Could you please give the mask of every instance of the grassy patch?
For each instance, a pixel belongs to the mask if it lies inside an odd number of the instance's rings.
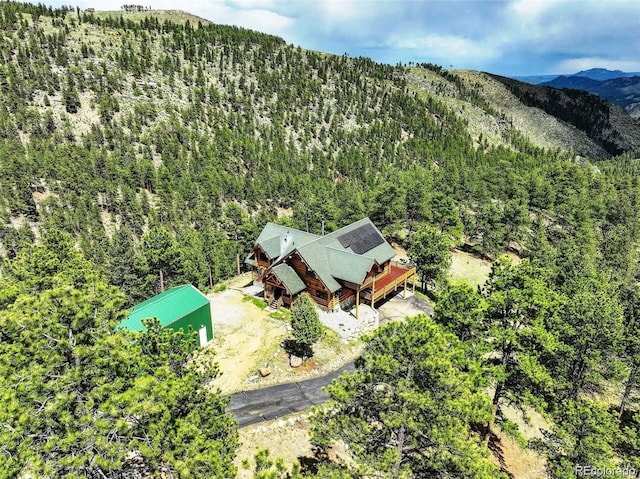
[[[342,341],[341,336],[334,330],[323,325],[324,331],[323,336],[320,341],[324,343],[327,347],[335,349],[337,351],[344,349],[344,345]]]
[[[273,318],[273,319],[285,321],[289,323],[290,323],[291,315],[290,310],[284,308],[280,308],[279,310],[269,313],[269,317]]]
[[[425,294],[417,290],[414,293],[415,296],[420,298],[424,300],[424,301],[431,302],[431,299]]]
[[[480,258],[469,253],[458,250],[454,250],[452,254],[452,263],[448,273],[453,281],[464,281],[473,287],[482,286],[486,281],[491,270],[491,262]]]
[[[245,302],[250,302],[260,309],[263,310],[267,307],[267,303],[263,300],[250,295],[245,295],[242,301]]]
[[[227,285],[224,283],[219,283],[215,285],[212,291],[213,293],[217,293],[225,291],[227,289]]]

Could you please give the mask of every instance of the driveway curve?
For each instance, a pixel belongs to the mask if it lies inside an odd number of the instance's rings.
[[[355,369],[354,362],[350,361],[338,370],[323,376],[298,382],[277,385],[260,389],[239,392],[231,395],[229,404],[226,411],[235,414],[240,428],[259,422],[272,420],[292,413],[299,412],[326,401],[328,396],[321,390],[345,371],[351,372]],[[385,301],[379,306],[378,311],[381,325],[391,320],[399,320],[422,313],[433,316],[433,306],[417,295],[410,294],[408,298],[403,298],[401,294],[396,294]]]
[[[230,402],[226,410],[235,415],[240,428],[259,422],[272,420],[295,412],[299,412],[307,409],[314,405],[324,403],[327,399],[327,395],[321,389],[346,371],[352,372],[355,368],[353,360],[339,369],[324,376],[303,381],[278,385],[260,389],[239,392],[230,396]]]

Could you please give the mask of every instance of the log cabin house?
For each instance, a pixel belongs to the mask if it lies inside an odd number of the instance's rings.
[[[396,253],[369,218],[364,218],[329,234],[321,236],[268,222],[257,239],[253,249],[245,261],[251,267],[254,280],[263,284],[265,301],[273,307],[290,306],[296,295],[305,290],[317,304],[329,311],[348,308],[355,304],[355,313],[358,318],[360,303],[364,302],[374,308],[376,302],[403,284],[406,292],[408,278],[415,276],[416,268],[392,261]]]

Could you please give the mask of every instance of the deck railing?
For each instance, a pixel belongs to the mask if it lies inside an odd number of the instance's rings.
[[[361,292],[361,297],[369,302],[373,301],[374,302],[381,298],[386,297],[386,295],[395,290],[408,279],[416,275],[416,267],[414,266],[407,269],[404,265],[392,265],[405,270],[405,271],[390,282],[379,288],[372,286]]]

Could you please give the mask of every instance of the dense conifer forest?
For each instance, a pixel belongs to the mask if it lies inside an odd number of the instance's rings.
[[[216,361],[150,322],[148,332],[134,337],[113,330],[126,308],[171,286],[189,282],[204,290],[236,274],[263,224],[272,220],[311,232],[330,231],[366,216],[415,258],[436,307],[434,318],[418,317],[399,325],[388,325],[369,337],[356,371],[330,386],[330,407],[317,412],[313,441],[323,450],[339,438],[353,449],[353,463],[348,467],[328,463],[315,472],[292,472],[317,477],[506,477],[488,458],[492,431],[499,427],[545,457],[548,478],[577,477],[576,466],[640,468],[640,297],[638,251],[640,236],[639,125],[631,121],[619,133],[604,106],[587,98],[571,100],[597,112],[580,118],[580,128],[611,155],[577,156],[566,143],[543,149],[487,98],[479,86],[435,65],[383,65],[367,59],[302,50],[276,37],[185,16],[175,20],[152,12],[103,14],[2,1],[0,5],[0,468],[0,477],[122,478],[127,477],[233,477],[237,432],[220,396],[204,387],[216,368],[194,368],[193,354],[205,365]],[[443,273],[449,247],[461,245],[495,262],[488,283],[478,291],[464,284],[449,284]],[[543,414],[551,428],[545,437],[527,443],[501,409],[507,403]],[[477,110],[502,126],[499,139],[473,131],[465,115]],[[499,256],[508,249],[524,259],[516,265]],[[548,107],[545,112],[567,122],[566,109]],[[255,477],[287,477],[265,469]]]

